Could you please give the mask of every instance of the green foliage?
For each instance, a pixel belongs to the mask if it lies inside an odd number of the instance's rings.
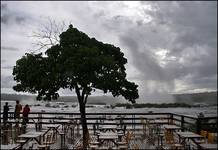
[[[67,88],[71,90],[75,89],[79,101],[85,102],[85,97],[87,97],[96,89],[104,90],[104,93],[111,92],[114,97],[121,95],[133,103],[139,97],[137,87],[138,87],[135,83],[127,81],[125,70],[126,70],[124,65],[128,62],[118,47],[100,42],[93,38],[89,38],[86,34],[78,30],[71,25],[70,25],[68,29],[60,35],[60,43],[51,47],[45,53],[45,57],[41,54],[27,54],[17,61],[13,70],[14,80],[17,81],[17,85],[12,88],[17,91],[29,92],[34,93],[38,93],[37,99],[40,100],[43,98],[48,100],[57,99],[58,95],[57,91],[61,88]]]
[[[41,96],[44,95],[46,96],[48,100],[51,100],[51,98],[55,99],[59,96],[55,92],[60,88],[60,84],[55,84],[56,80],[58,79],[55,74],[51,74],[50,66],[48,62],[47,63],[47,58],[42,57],[42,53],[38,54],[30,54],[26,53],[21,59],[17,60],[16,65],[13,69],[14,80],[18,82],[18,84],[12,88],[16,91],[20,91],[34,93],[38,92],[38,99],[41,100]]]

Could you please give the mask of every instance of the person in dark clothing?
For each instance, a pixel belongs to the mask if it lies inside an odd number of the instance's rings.
[[[3,109],[3,123],[5,124],[7,122],[8,118],[8,110],[9,112],[8,102],[6,102]]]
[[[25,104],[25,107],[23,109],[23,122],[26,126],[26,123],[28,123],[28,117],[30,110],[28,103],[26,106]]]

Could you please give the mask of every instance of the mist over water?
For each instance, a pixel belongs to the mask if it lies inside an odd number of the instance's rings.
[[[139,103],[173,103],[175,102],[173,96],[169,94],[165,93],[147,93],[149,94],[145,94],[140,97],[137,101]]]
[[[185,115],[193,116],[197,117],[197,115],[201,112],[206,116],[217,116],[217,106],[196,107],[188,108],[180,108],[182,107],[174,108],[143,108],[127,109],[123,107],[117,107],[113,109],[105,107],[104,106],[106,105],[89,104],[87,104],[93,107],[90,107],[86,108],[86,112],[89,113],[105,113],[103,112],[110,113],[147,113],[151,111],[155,113],[165,113],[163,112],[170,113],[175,113]],[[20,101],[20,102],[23,107],[26,103],[30,105],[31,112],[39,112],[43,111],[48,112],[58,112],[79,113],[79,108],[77,103],[73,102],[65,102],[61,105],[58,105],[55,101],[49,102],[42,101],[28,100],[24,100]],[[9,102],[10,107],[10,111],[14,111],[15,106],[16,102],[14,101],[7,101],[8,102]],[[1,101],[1,111],[3,107],[6,101],[5,101]],[[49,107],[45,106],[49,104]],[[73,104],[76,107],[72,107]]]

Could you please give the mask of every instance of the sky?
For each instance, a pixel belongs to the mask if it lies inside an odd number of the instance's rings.
[[[1,3],[1,93],[16,93],[12,88],[16,83],[13,79],[12,72],[17,60],[21,58],[26,52],[39,52],[34,44],[37,40],[32,37],[33,33],[39,31],[43,25],[48,24],[48,18],[54,20],[58,23],[65,22],[67,28],[70,23],[75,27],[89,36],[105,43],[109,43],[121,48],[124,55],[128,60],[126,67],[127,79],[134,82],[139,85],[139,96],[141,100],[161,99],[168,100],[172,99],[170,94],[175,93],[191,93],[211,91],[217,90],[217,1],[187,1],[183,2],[173,1],[159,1],[155,2],[145,1],[114,1],[110,2],[98,1],[86,1],[74,2],[66,1],[62,2],[36,1],[37,2],[25,1],[22,2],[16,1],[11,2],[5,1]],[[67,90],[59,90],[60,95],[72,95],[72,92]],[[94,94],[101,94],[100,90],[98,92]]]

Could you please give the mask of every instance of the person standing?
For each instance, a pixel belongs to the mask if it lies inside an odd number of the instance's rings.
[[[18,119],[19,121],[20,117],[20,113],[22,109],[22,105],[19,103],[19,100],[16,101],[15,112],[15,117],[14,115],[15,120]]]
[[[26,126],[26,123],[28,123],[28,117],[30,110],[29,106],[27,103],[23,109],[23,122]]]
[[[9,112],[8,102],[6,102],[3,109],[3,123],[5,124],[7,122],[8,118],[8,110]]]

